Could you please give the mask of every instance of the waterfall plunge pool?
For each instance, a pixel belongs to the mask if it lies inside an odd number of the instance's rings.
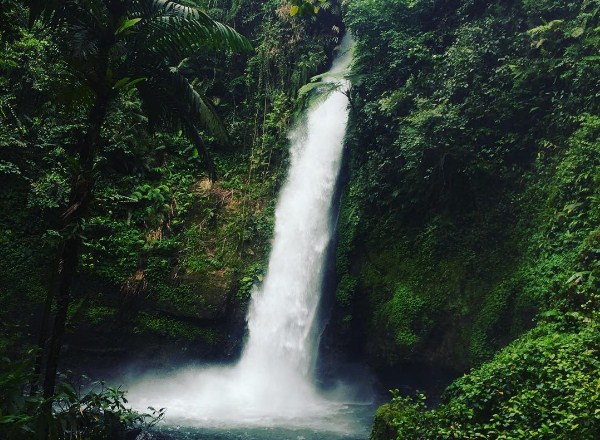
[[[180,420],[173,420],[169,423],[162,424],[156,428],[156,433],[164,436],[164,440],[364,440],[368,439],[376,406],[372,404],[342,404],[337,407],[335,411],[307,420],[289,420],[289,426],[281,426],[282,420],[262,420],[261,425],[251,426],[237,426],[229,424],[220,426],[194,426],[198,421],[186,419]]]
[[[327,389],[322,389],[313,384],[307,386],[303,378],[287,377],[277,377],[278,370],[249,369],[240,363],[228,366],[192,365],[160,374],[155,372],[143,373],[136,367],[136,373],[130,372],[128,398],[140,410],[149,406],[158,408],[157,404],[167,409],[166,419],[155,428],[156,433],[164,435],[165,440],[194,439],[301,440],[366,440],[369,435],[375,410],[384,400],[384,396],[374,391],[373,377],[362,367],[355,365],[339,365],[339,378],[328,384]],[[265,389],[266,379],[271,376],[274,387]],[[280,388],[282,383],[288,384],[287,389]]]

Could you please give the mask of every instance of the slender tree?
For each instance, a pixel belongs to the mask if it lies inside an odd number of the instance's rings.
[[[113,103],[121,91],[134,87],[138,90],[144,109],[153,123],[182,129],[204,157],[210,175],[214,178],[214,171],[199,129],[206,129],[223,141],[227,141],[227,135],[224,127],[208,100],[196,90],[178,68],[182,61],[200,51],[246,51],[251,49],[248,40],[229,27],[213,20],[202,11],[175,1],[163,0],[29,0],[31,24],[36,22],[54,32],[72,70],[73,84],[68,85],[90,98],[86,128],[76,143],[77,169],[72,178],[69,200],[60,218],[60,228],[64,236],[59,251],[56,275],[48,294],[42,325],[42,336],[40,340],[43,356],[37,363],[44,396],[50,399],[54,393],[57,369],[71,297],[71,286],[78,264],[81,245],[81,224],[93,199],[95,163],[102,146],[102,128]],[[52,326],[50,316],[51,304],[55,305],[55,312]]]

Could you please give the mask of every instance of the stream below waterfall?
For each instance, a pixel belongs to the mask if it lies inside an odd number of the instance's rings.
[[[335,413],[326,414],[321,418],[313,419],[312,423],[297,427],[291,426],[252,426],[248,427],[234,426],[199,427],[189,426],[184,419],[178,424],[163,424],[155,432],[164,435],[166,440],[366,440],[369,435],[376,406],[372,404],[350,404],[339,408]]]
[[[267,271],[263,282],[253,290],[248,315],[248,337],[240,359],[235,365],[190,367],[169,374],[147,373],[127,383],[130,402],[141,411],[147,407],[166,408],[166,423],[158,428],[170,438],[193,439],[367,439],[375,407],[371,393],[360,393],[354,383],[341,382],[326,393],[316,385],[316,369],[322,323],[319,310],[326,266],[335,226],[335,192],[342,161],[343,143],[348,116],[348,99],[345,93],[350,84],[342,76],[351,63],[351,37],[346,36],[328,74],[322,80],[337,85],[334,91],[312,104],[290,134],[290,165],[286,181],[281,190],[275,212],[275,232]],[[355,382],[367,382],[363,377]]]

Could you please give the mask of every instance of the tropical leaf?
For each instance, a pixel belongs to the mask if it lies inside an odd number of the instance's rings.
[[[339,82],[317,82],[305,84],[298,91],[298,98],[302,99],[306,97],[310,94],[314,92],[320,94],[325,94],[327,95],[332,92],[339,89],[343,85]]]
[[[141,16],[136,18],[130,19],[124,19],[120,26],[119,26],[115,32],[115,34],[120,34],[126,31],[130,28],[134,26],[140,21],[142,20]]]
[[[225,144],[229,143],[229,137],[225,127],[211,102],[195,90],[186,77],[177,72],[172,74],[172,80],[173,88],[176,92],[182,106],[182,110],[191,116],[205,129],[215,136],[221,143]]]

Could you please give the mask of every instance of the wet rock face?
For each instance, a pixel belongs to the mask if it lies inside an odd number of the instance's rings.
[[[233,295],[222,294],[220,300],[218,312],[182,313],[175,309],[171,312],[157,309],[153,303],[142,298],[135,305],[137,312],[122,311],[124,316],[129,316],[128,320],[121,320],[115,311],[115,319],[110,322],[106,320],[99,324],[89,321],[77,322],[77,330],[66,335],[61,370],[72,370],[74,377],[83,374],[95,379],[107,379],[128,373],[130,369],[138,370],[155,369],[170,369],[189,362],[232,361],[239,357],[246,332],[246,304]],[[144,319],[143,326],[138,323]]]

